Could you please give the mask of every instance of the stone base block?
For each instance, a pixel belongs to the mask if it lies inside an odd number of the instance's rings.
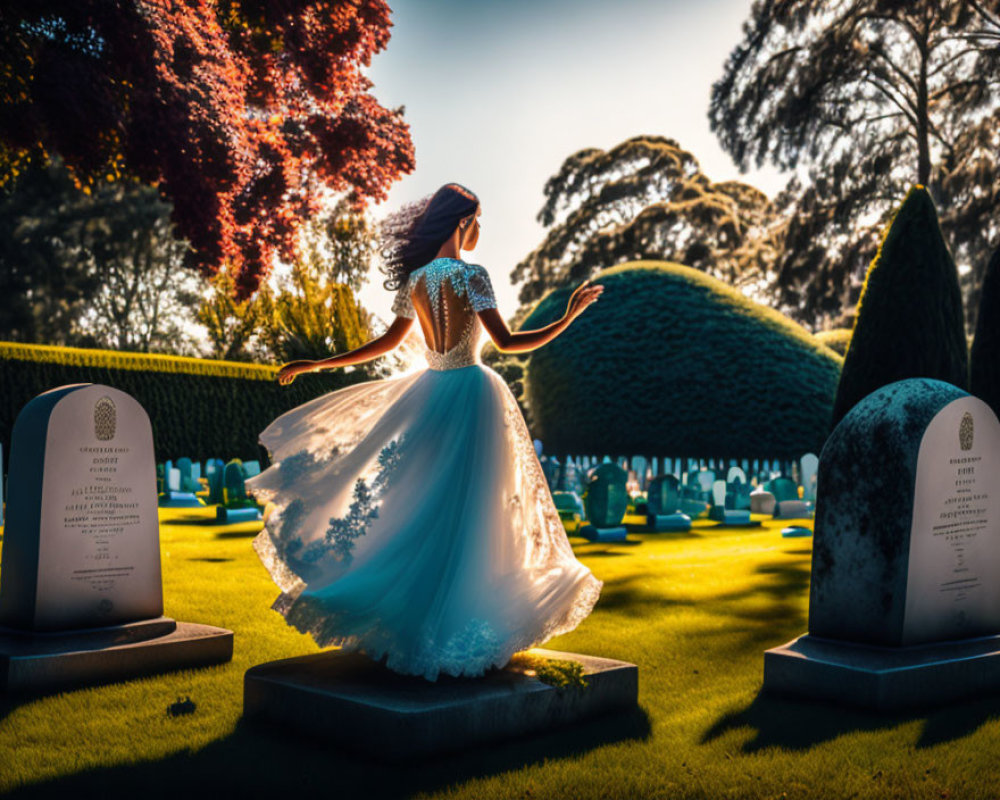
[[[244,716],[317,736],[339,747],[390,760],[411,759],[517,737],[568,725],[592,716],[636,707],[638,692],[638,669],[633,663],[534,648],[530,655],[577,661],[582,664],[587,686],[556,688],[511,665],[478,678],[457,678],[442,674],[434,683],[417,676],[400,675],[362,654],[336,650],[259,665],[247,671],[244,682]]]
[[[772,493],[764,491],[755,491],[750,494],[751,512],[757,514],[762,514],[771,515],[775,512],[776,500]]]
[[[611,542],[624,542],[627,538],[627,528],[623,526],[619,526],[608,528],[599,528],[592,525],[584,525],[579,530],[579,534],[592,542],[604,543]]]
[[[646,527],[651,530],[657,532],[686,532],[690,530],[692,525],[692,520],[688,515],[680,513],[675,513],[671,514],[649,514],[646,518]]]
[[[219,524],[230,524],[251,521],[258,521],[262,520],[261,510],[255,507],[235,508],[227,508],[220,504],[216,509],[216,522]]]
[[[806,634],[783,646],[766,651],[764,657],[764,691],[818,699],[881,711],[893,711],[937,705],[1000,690],[1000,635],[924,645],[894,648],[869,646],[815,637]]]
[[[752,520],[750,511],[744,510],[725,509],[714,505],[710,510],[709,515],[709,519],[719,522],[721,526],[732,527],[756,527],[760,525],[760,520]]]
[[[102,628],[55,633],[24,632],[6,628],[0,629],[0,690],[10,692],[42,691],[116,681],[174,670],[227,662],[232,658],[233,632],[221,628],[161,618]]]
[[[709,507],[709,503],[700,500],[682,499],[681,502],[680,512],[685,514],[694,519],[706,514]]]
[[[807,518],[809,514],[808,504],[800,500],[777,501],[773,516],[777,519],[792,519]]]

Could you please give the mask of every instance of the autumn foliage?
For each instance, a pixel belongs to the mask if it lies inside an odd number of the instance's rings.
[[[392,181],[414,167],[413,146],[400,110],[385,109],[369,92],[373,86],[361,70],[389,40],[390,10],[383,0],[315,0],[307,3],[276,0],[135,0],[113,4],[94,0],[5,0],[0,15],[0,185],[10,186],[26,165],[60,153],[83,187],[107,180],[134,180],[155,185],[173,202],[173,222],[192,247],[188,262],[210,275],[230,263],[241,298],[253,293],[277,256],[295,258],[299,223],[316,211],[322,191],[349,192],[358,204],[383,199]]]

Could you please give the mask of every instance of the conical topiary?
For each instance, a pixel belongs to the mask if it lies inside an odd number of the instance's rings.
[[[1000,417],[1000,246],[994,252],[987,267],[982,283],[975,335],[971,351],[970,368],[970,392],[990,405],[994,412]]]
[[[967,389],[968,358],[961,295],[956,267],[943,239],[931,197],[924,187],[918,185],[911,189],[890,223],[877,253],[869,268],[860,299],[851,341],[846,353],[834,404],[833,427],[864,397],[885,385],[907,378],[933,378]]]

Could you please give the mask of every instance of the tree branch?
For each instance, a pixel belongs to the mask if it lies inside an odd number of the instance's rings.
[[[868,83],[876,88],[886,96],[903,114],[915,128],[917,124],[917,110],[913,108],[908,98],[904,98],[906,101],[906,105],[902,104],[895,96],[895,95],[879,82],[874,76],[867,75],[862,78],[863,82]],[[909,109],[905,106],[910,105]]]
[[[942,88],[930,94],[928,99],[929,103],[933,102],[942,96],[948,93],[964,86],[974,86],[972,85],[987,86],[986,81],[982,78],[976,78],[956,82]]]

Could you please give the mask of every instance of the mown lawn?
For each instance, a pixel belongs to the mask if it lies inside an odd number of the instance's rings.
[[[392,769],[281,730],[241,722],[242,673],[256,663],[316,651],[311,639],[295,632],[268,606],[278,593],[249,545],[256,525],[224,531],[181,521],[173,511],[161,532],[166,613],[179,619],[223,626],[235,631],[235,656],[231,664],[25,700],[0,700],[0,791],[16,796],[177,798],[310,796],[340,798],[398,796],[463,798],[832,797],[972,798],[1000,796],[1000,699],[987,698],[928,713],[876,716],[827,705],[760,697],[763,651],[805,631],[811,540],[781,538],[779,522],[751,531],[699,527],[689,534],[632,534],[633,544],[596,545],[572,538],[578,555],[606,584],[596,610],[577,630],[544,646],[637,662],[640,672],[640,709],[632,714],[600,719],[570,729]],[[189,697],[194,712],[171,716],[167,707]]]

